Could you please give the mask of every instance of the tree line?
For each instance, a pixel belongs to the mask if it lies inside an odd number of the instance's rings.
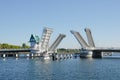
[[[0,43],[0,49],[18,49],[25,48],[29,48],[29,46],[24,43],[20,46],[18,45],[13,45],[6,43]]]
[[[61,48],[57,49],[57,52],[60,53],[79,53],[80,51],[80,49],[70,49]]]
[[[24,43],[20,46],[18,45],[12,45],[7,43],[3,43],[1,44],[0,42],[0,49],[21,49],[30,48],[30,46],[29,46]],[[80,49],[70,49],[61,48],[57,49],[57,52],[60,53],[79,53],[80,51]]]

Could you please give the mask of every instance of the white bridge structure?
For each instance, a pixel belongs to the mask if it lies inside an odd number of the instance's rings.
[[[91,30],[89,28],[85,28],[86,36],[87,34],[88,43],[86,42],[79,32],[71,30],[71,32],[75,37],[81,46],[82,48],[80,53],[80,57],[89,57],[98,58],[102,58],[103,53],[106,52],[120,52],[120,48],[105,48],[95,47],[94,41],[92,35]]]
[[[30,51],[31,49],[31,54],[34,55],[34,54],[37,55],[45,56],[49,56],[49,53],[55,53],[56,51],[56,49],[60,43],[63,39],[64,38],[67,36],[63,34],[59,34],[59,35],[53,44],[50,46],[49,45],[50,38],[52,33],[53,33],[53,29],[51,28],[44,28],[41,39],[37,36],[32,34],[29,43],[30,41],[31,47]]]
[[[22,53],[23,54],[25,54],[30,57],[38,56],[42,56],[46,58],[49,58],[51,52],[52,53],[56,53],[57,50],[56,49],[60,43],[63,39],[64,38],[67,36],[63,34],[59,34],[59,35],[56,40],[55,40],[51,46],[49,46],[49,42],[51,37],[52,32],[53,34],[53,29],[51,28],[47,28],[47,27],[43,29],[42,37],[40,39],[39,36],[31,34],[30,41],[29,39],[30,44],[30,48],[28,49],[0,49],[0,56],[4,56],[3,57],[13,54],[11,55],[16,55],[16,57],[20,56],[18,55]]]

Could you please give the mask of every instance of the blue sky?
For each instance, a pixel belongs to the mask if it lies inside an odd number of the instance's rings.
[[[59,47],[70,48],[80,48],[81,46],[70,32],[70,30],[72,30],[79,31],[84,37],[86,40],[86,36],[84,30],[86,27],[91,29],[96,46],[107,47],[120,47],[120,36],[119,38],[120,32],[120,0],[0,0],[0,43],[6,43],[20,45],[23,43],[29,44],[28,42],[31,34],[36,34],[40,36],[41,38],[43,28],[45,27],[49,27],[54,29],[54,31],[51,37],[50,44],[54,41],[59,34],[60,33],[66,34],[66,38],[60,43]]]

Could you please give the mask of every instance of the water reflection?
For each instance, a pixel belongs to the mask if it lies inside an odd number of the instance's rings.
[[[114,52],[114,54],[113,52],[111,56],[103,56],[103,58],[114,59],[120,59],[120,53]]]
[[[83,58],[75,58],[63,60],[56,60],[54,61],[50,60],[46,60],[39,58],[32,58],[34,59],[28,58],[29,59],[24,58],[20,58],[16,60],[14,59],[16,58],[6,58],[5,61],[2,58],[0,61],[0,80],[119,80],[120,76],[120,65],[119,63],[120,59],[99,59],[87,58],[89,59]]]

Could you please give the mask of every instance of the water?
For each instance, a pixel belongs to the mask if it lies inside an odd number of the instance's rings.
[[[16,60],[15,58],[6,58],[4,61],[1,57],[0,62],[0,80],[120,80],[120,58],[111,58],[95,59],[89,58],[91,59],[85,59],[75,58],[63,60],[58,60],[54,61],[50,60],[41,60],[40,58],[28,59],[24,58],[20,58]]]

